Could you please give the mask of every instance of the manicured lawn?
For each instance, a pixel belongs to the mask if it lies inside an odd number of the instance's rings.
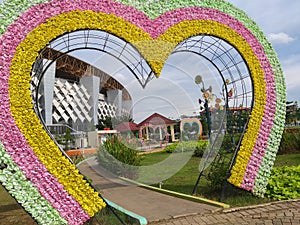
[[[284,155],[278,155],[276,159],[274,167],[275,165],[275,167],[286,166],[295,166],[300,165],[300,154],[288,154]]]
[[[162,188],[170,190],[187,194],[191,194],[199,174],[199,163],[201,158],[196,157],[192,157],[186,165],[177,173],[167,180],[163,181]],[[239,206],[259,204],[268,202],[272,201],[270,199],[262,198],[258,198],[247,192],[239,189],[231,188],[230,191],[230,195],[225,197],[222,201],[233,206]],[[202,177],[199,185],[197,191],[197,195],[213,200],[220,200],[220,192],[211,192],[209,185],[209,181],[204,177]],[[290,155],[278,155],[276,159],[275,166],[294,166],[300,164],[300,154],[292,154]],[[161,153],[156,153],[150,154],[143,156],[142,165],[151,165],[161,161],[168,157],[170,153],[159,152]],[[154,185],[158,187],[158,184]]]
[[[192,157],[186,165],[177,173],[162,184],[162,188],[171,190],[187,194],[191,194],[199,173],[199,166],[200,158]],[[32,225],[36,224],[30,217],[16,202],[5,190],[0,184],[0,210],[1,224],[25,224]],[[255,197],[249,193],[238,189],[231,193],[231,196],[227,197],[222,201],[232,206],[239,206],[252,205],[270,202],[270,199]],[[278,155],[275,164],[276,167],[283,166],[295,166],[300,164],[300,154],[292,154],[288,155]],[[197,195],[214,200],[219,200],[220,193],[212,193],[209,187],[208,180],[203,177],[200,182],[198,189]],[[142,165],[151,165],[164,160],[169,156],[169,153],[156,153],[142,156]],[[104,210],[104,211],[100,213],[100,217],[94,219],[91,224],[108,224],[112,221],[117,224],[116,218]]]
[[[195,183],[198,177],[199,173],[199,166],[200,158],[196,157],[192,157],[186,165],[177,173],[169,179],[165,181],[163,181],[162,187],[165,189],[171,190],[187,194],[191,194]],[[161,161],[168,157],[171,154],[167,153],[159,152],[161,153],[157,153],[145,155],[142,161],[142,165],[151,165]],[[207,192],[207,180],[203,179],[201,183],[200,184],[199,189],[205,189],[205,192]]]
[[[0,224],[13,225],[38,225],[24,210],[9,194],[3,187],[4,186],[0,185]],[[89,221],[84,224],[88,225],[121,225],[121,223],[112,212],[107,208],[105,208],[101,211]],[[118,215],[126,224],[131,225],[137,225],[139,224],[137,220],[127,216],[119,211],[115,211]]]
[[[160,162],[167,158],[169,155],[169,154],[162,152],[159,152],[150,154],[143,155],[141,156],[142,160],[142,165],[145,166],[152,165],[158,162]]]

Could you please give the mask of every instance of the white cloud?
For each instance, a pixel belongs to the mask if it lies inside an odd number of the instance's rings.
[[[283,32],[279,32],[281,33],[270,33],[268,36],[269,40],[273,43],[275,43],[286,44],[294,41],[296,39],[292,37],[291,37],[287,34]]]

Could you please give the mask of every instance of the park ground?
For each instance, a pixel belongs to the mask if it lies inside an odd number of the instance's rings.
[[[290,224],[300,224],[300,200],[284,201],[274,201],[270,199],[260,199],[248,194],[246,195],[242,195],[232,198],[228,198],[225,202],[231,205],[232,209],[225,210],[208,215],[183,216],[182,218],[174,218],[167,221],[158,221],[152,224],[160,225],[199,224]],[[36,225],[35,221],[29,216],[7,192],[0,184],[0,224],[13,225]],[[171,179],[164,184],[164,188],[182,192],[189,192],[192,186],[188,188],[178,185],[178,180],[182,180],[185,176],[185,182],[189,182],[193,185],[194,178],[189,176],[191,170],[198,165],[197,162],[197,158],[193,157],[187,165],[177,174]],[[276,160],[275,167],[286,166],[295,166],[299,165],[300,159],[300,154],[287,154],[285,155],[279,155]],[[166,157],[166,153],[156,153],[148,156],[143,160],[146,165]],[[243,219],[247,218],[254,223],[243,223]],[[104,224],[105,225],[116,225],[111,223]],[[196,174],[192,176],[198,176]],[[261,221],[265,220],[264,223]]]

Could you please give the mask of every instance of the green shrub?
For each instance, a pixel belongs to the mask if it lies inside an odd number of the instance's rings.
[[[194,152],[194,156],[201,157],[208,146],[209,144],[210,143],[206,140],[201,140],[197,141],[184,141],[176,143],[174,143],[168,146],[164,149],[164,152],[170,153],[177,152],[185,152],[192,151]]]
[[[292,153],[300,153],[300,131],[298,128],[298,130],[293,132],[289,132],[285,131],[283,134],[278,152],[280,155]]]
[[[197,142],[196,149],[194,151],[194,156],[198,157],[202,157],[205,151],[208,147],[209,145],[209,141],[207,140],[201,140]]]
[[[66,131],[64,135],[60,135],[56,136],[56,139],[57,143],[61,145],[64,151],[69,150],[74,148],[75,140],[74,136],[71,133],[70,129],[66,129]]]
[[[230,162],[226,156],[226,152],[221,150],[211,165],[210,171],[207,176],[207,180],[210,182],[209,186],[211,191],[217,191],[221,190],[223,185],[226,180],[227,176],[227,172],[229,168],[229,164]]]
[[[76,165],[85,159],[84,155],[80,154],[80,155],[69,156],[73,163]]]
[[[182,152],[195,151],[198,144],[198,142],[196,141],[181,141],[183,142],[179,142],[176,149],[176,152]]]
[[[300,131],[300,127],[298,126],[294,126],[292,127],[286,127],[284,130],[284,132],[289,133],[299,133]]]
[[[238,144],[241,137],[241,133],[234,133],[236,134],[231,135],[233,134],[225,134],[223,140],[221,147],[221,149],[225,150],[227,152],[234,152],[234,151],[236,148]]]
[[[116,136],[111,136],[113,137],[108,138],[99,149],[97,153],[97,157],[99,164],[109,171],[114,173],[114,175],[121,176],[133,179],[137,177],[138,168],[131,166],[139,166],[141,158],[140,157],[135,150],[131,148],[126,145]]]
[[[284,200],[291,199],[300,198],[300,164],[299,166],[295,166],[287,167],[288,166],[274,168],[272,171],[268,184],[266,193],[266,197],[277,200]]]
[[[165,146],[164,152],[171,153],[172,153],[176,150],[178,143],[178,142],[174,143],[172,143],[172,144],[167,146],[166,148]]]

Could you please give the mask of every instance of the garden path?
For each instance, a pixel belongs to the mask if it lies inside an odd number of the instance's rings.
[[[109,177],[108,174],[103,174],[99,169],[99,165],[95,158],[91,158],[78,165],[80,172],[92,180],[93,185],[101,194],[104,198],[127,210],[143,217],[147,219],[148,223],[183,217],[194,215],[202,215],[214,212],[220,210],[220,208],[206,204],[194,202],[149,190],[138,186],[127,183],[125,181],[115,178]]]

